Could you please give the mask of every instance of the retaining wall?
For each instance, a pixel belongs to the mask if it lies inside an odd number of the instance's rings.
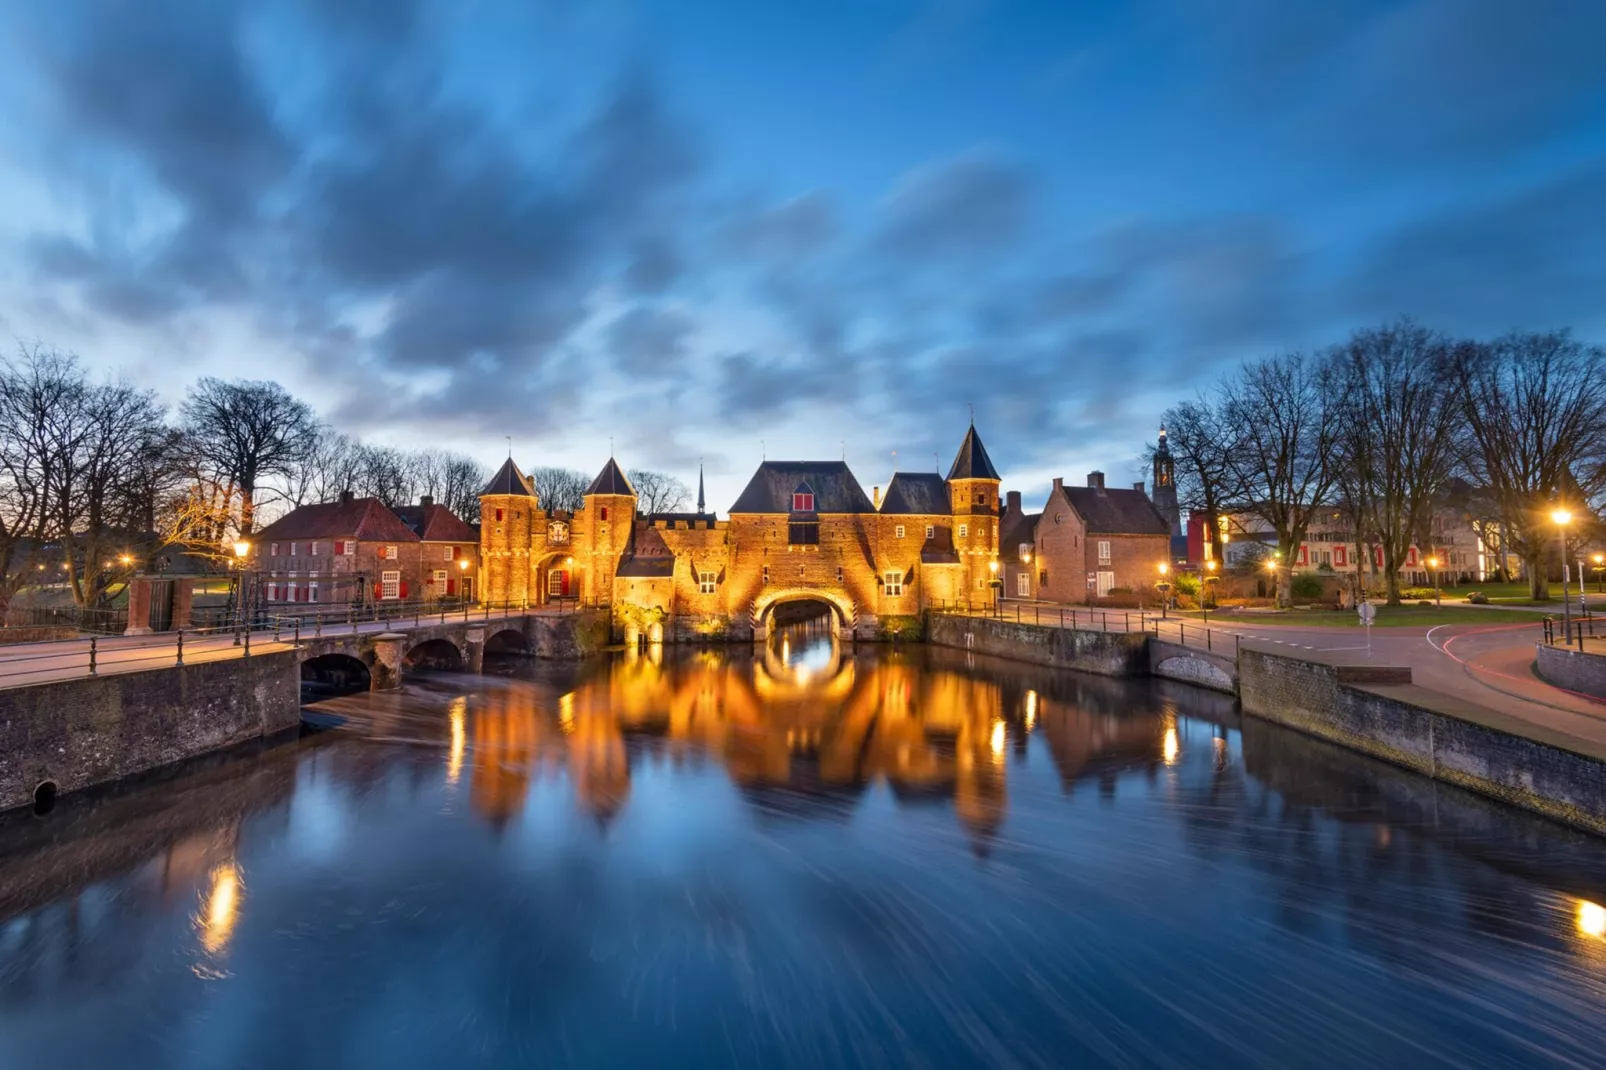
[[[1245,712],[1345,746],[1589,831],[1606,835],[1606,750],[1411,684],[1409,669],[1349,665],[1307,654],[1297,658],[1245,644],[1239,655],[1240,699]]]
[[[1599,654],[1582,652],[1571,648],[1540,643],[1537,647],[1536,668],[1540,677],[1553,685],[1596,697],[1606,698],[1606,657]]]
[[[1149,638],[1144,632],[1114,633],[1055,628],[982,617],[931,614],[926,628],[929,643],[1048,666],[1112,676],[1140,676],[1149,673],[1147,645]]]
[[[300,719],[300,656],[295,650],[263,655],[0,690],[0,810],[30,804],[39,783],[51,780],[62,794],[153,769],[189,757],[298,727]]]

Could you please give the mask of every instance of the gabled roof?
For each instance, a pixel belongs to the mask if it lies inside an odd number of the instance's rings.
[[[394,507],[392,511],[424,542],[477,542],[479,537],[475,530],[444,505],[433,503]]]
[[[1002,558],[1009,561],[1017,561],[1019,556],[1019,546],[1024,545],[1035,545],[1035,533],[1042,513],[1020,515],[1007,529],[1001,530],[999,540],[999,553]]]
[[[968,479],[1000,480],[1001,478],[993,465],[975,428],[971,425],[956,456],[947,478],[951,480]]]
[[[1171,525],[1158,511],[1144,492],[1134,489],[1105,489],[1064,486],[1063,491],[1086,525],[1088,533],[1111,534],[1134,534],[1171,536]]]
[[[791,495],[800,482],[807,482],[815,493],[815,513],[872,513],[876,510],[845,463],[840,461],[765,461],[758,469],[729,512],[733,514],[782,514],[791,512]]]
[[[297,539],[352,538],[363,541],[416,542],[420,539],[396,514],[378,499],[373,497],[302,506],[257,532],[255,538],[259,544],[264,541]]]
[[[614,495],[635,496],[635,491],[614,459],[611,456],[607,463],[585,492],[585,496],[598,495]]]
[[[947,483],[937,473],[909,473],[897,472],[888,485],[879,510],[884,514],[951,515],[952,509]]]
[[[507,495],[535,497],[535,493],[528,479],[520,470],[510,456],[505,463],[492,478],[481,493],[482,496]]]

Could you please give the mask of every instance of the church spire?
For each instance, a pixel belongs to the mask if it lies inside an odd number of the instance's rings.
[[[697,500],[697,512],[700,516],[706,512],[704,486],[703,463],[700,458],[699,465],[699,478]]]

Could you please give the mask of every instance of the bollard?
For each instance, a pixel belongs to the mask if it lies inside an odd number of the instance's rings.
[[[243,656],[249,659],[250,653],[250,643],[251,631],[248,626],[244,633]]]
[[[175,666],[181,666],[184,664],[183,657],[183,632],[181,628],[176,635],[176,657]]]
[[[293,643],[299,647],[300,641],[301,618],[297,617],[294,623]]]
[[[321,614],[315,618],[315,638],[321,638],[321,630],[322,616]]]
[[[1207,651],[1208,652],[1213,650],[1212,641],[1212,632],[1206,627]]]
[[[97,676],[97,637],[92,635],[89,650],[89,658],[88,675],[93,676]]]

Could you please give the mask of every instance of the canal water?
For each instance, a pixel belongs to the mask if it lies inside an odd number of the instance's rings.
[[[1184,1066],[1261,1067],[1602,1066],[1606,1050],[1606,844],[1255,721],[1239,722],[1228,700],[1179,686],[1078,676],[924,647],[847,649],[807,627],[788,630],[762,649],[652,653],[578,665],[511,663],[495,676],[429,675],[390,695],[334,698],[308,708],[325,730],[103,792],[63,799],[53,813],[0,819],[0,1067],[479,1067]]]

